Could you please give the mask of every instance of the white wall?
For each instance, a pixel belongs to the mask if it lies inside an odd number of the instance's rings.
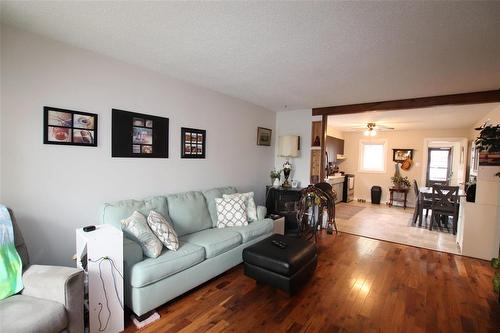
[[[493,110],[476,122],[474,126],[470,129],[470,136],[469,134],[470,139],[474,141],[479,135],[480,131],[474,129],[481,126],[487,121],[493,124],[500,124],[500,106]]]
[[[330,136],[340,139],[344,139],[344,132],[337,128],[330,126],[328,126],[327,129],[327,135]]]
[[[75,251],[75,228],[97,223],[99,207],[105,202],[192,190],[204,189],[224,185],[234,185],[241,190],[254,190],[258,201],[262,202],[274,162],[274,147],[256,146],[256,131],[258,126],[275,129],[275,114],[258,106],[90,52],[6,26],[1,26],[1,154],[1,200],[14,210],[27,243],[33,262],[72,265],[71,258]],[[111,158],[111,108],[116,108],[170,118],[169,159]],[[99,115],[98,147],[43,145],[43,109],[44,105],[95,113]],[[180,126],[207,129],[207,158],[203,160],[180,160]]]
[[[286,135],[296,135],[300,136],[301,144],[300,156],[290,160],[293,168],[290,178],[299,181],[302,188],[308,185],[310,180],[310,155],[311,141],[312,121],[321,120],[321,117],[312,117],[312,109],[306,109],[304,110],[284,111],[276,113],[276,141],[279,136]],[[277,144],[276,146],[275,155],[275,169],[282,169],[282,166],[286,159],[278,156]]]

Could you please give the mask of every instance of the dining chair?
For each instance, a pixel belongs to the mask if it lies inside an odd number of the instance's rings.
[[[412,224],[416,224],[416,222],[419,216],[420,212],[423,212],[425,209],[425,218],[429,217],[428,216],[429,209],[431,209],[432,204],[432,200],[426,199],[424,196],[423,201],[423,207],[420,207],[420,193],[417,181],[414,178],[413,183],[413,184],[415,195],[415,210],[413,215]]]
[[[433,187],[434,185],[443,186],[449,186],[449,180],[440,181],[434,180],[427,180],[427,187]]]
[[[435,222],[439,223],[439,219],[442,217],[451,217],[453,218],[453,234],[456,234],[457,226],[458,215],[459,201],[459,186],[446,186],[434,185],[432,188],[432,203],[431,208],[432,212],[430,225],[429,228],[431,231]],[[448,218],[446,218],[447,222]]]

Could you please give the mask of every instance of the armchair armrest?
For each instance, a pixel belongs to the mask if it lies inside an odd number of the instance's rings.
[[[264,219],[267,213],[267,208],[264,206],[257,206],[257,218],[259,221]]]
[[[83,313],[84,291],[84,274],[82,270],[70,267],[35,265],[31,265],[24,273],[22,278],[24,286],[21,294],[25,295],[55,301],[64,305],[68,314],[68,332],[83,332]]]

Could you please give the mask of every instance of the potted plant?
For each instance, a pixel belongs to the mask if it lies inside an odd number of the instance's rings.
[[[499,294],[499,302],[500,300],[500,273],[497,271],[494,276],[492,281],[493,285],[493,289],[495,293]],[[491,262],[491,266],[496,270],[500,269],[500,259],[498,258],[492,258]]]
[[[403,177],[399,175],[396,175],[390,178],[396,188],[410,188],[411,186],[411,185],[410,181],[407,176]]]
[[[272,181],[272,186],[277,187],[281,186],[280,185],[280,181],[281,175],[282,170],[278,170],[274,169],[270,172],[270,176]]]
[[[480,127],[475,129],[480,131],[479,135],[475,141],[475,146],[479,153],[479,161],[480,165],[500,165],[500,125],[493,125],[486,122]]]

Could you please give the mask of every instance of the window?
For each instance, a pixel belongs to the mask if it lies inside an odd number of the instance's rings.
[[[361,140],[360,143],[359,168],[359,172],[367,172],[382,173],[386,171],[386,140],[377,140],[367,141]]]

